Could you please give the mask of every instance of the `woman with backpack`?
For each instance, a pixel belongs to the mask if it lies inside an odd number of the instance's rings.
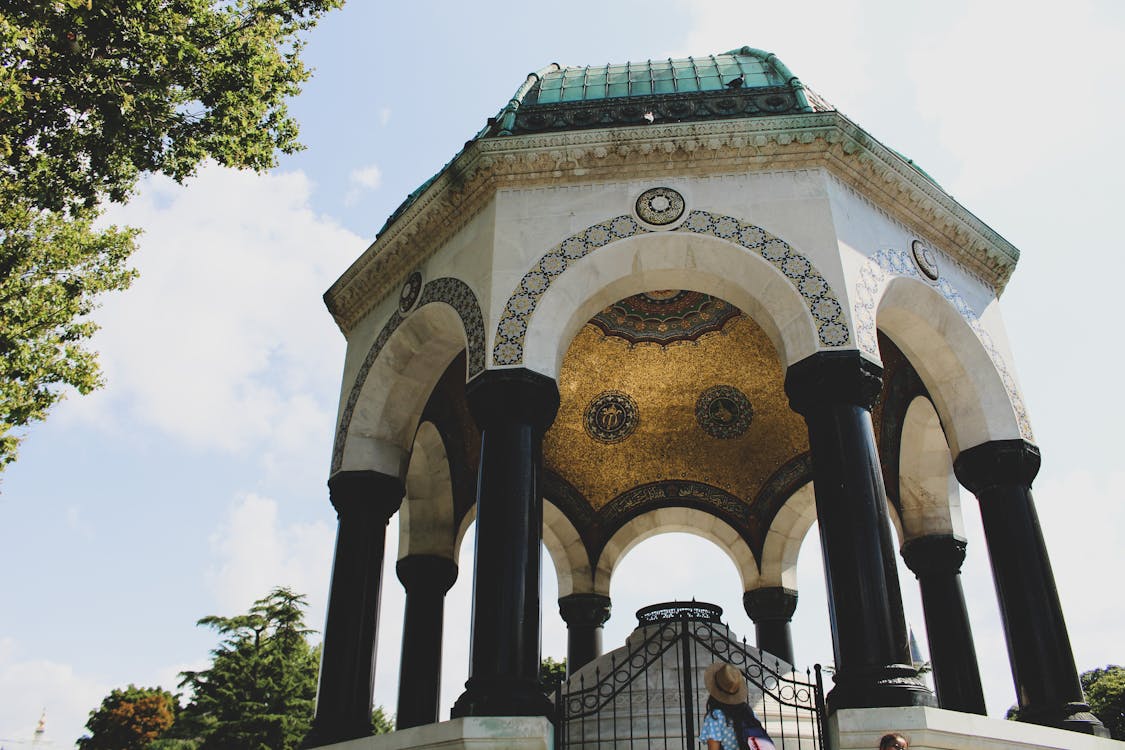
[[[726,662],[718,661],[709,666],[703,675],[709,696],[699,739],[710,750],[775,750],[775,746],[747,702],[748,690],[746,682],[740,671]]]

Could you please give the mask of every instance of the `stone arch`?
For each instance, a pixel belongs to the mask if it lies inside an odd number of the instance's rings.
[[[664,232],[651,232],[629,216],[618,216],[586,228],[550,248],[523,277],[506,304],[497,327],[492,354],[493,366],[523,366],[555,376],[568,340],[595,311],[623,297],[656,288],[690,288],[724,298],[755,318],[772,340],[784,367],[821,349],[848,346],[852,340],[841,302],[822,274],[805,255],[762,228],[733,218],[695,209],[677,228]],[[644,242],[643,254],[633,243]]]
[[[758,565],[750,547],[735,528],[718,516],[700,509],[685,507],[670,507],[653,510],[636,516],[621,526],[607,541],[598,557],[594,577],[594,593],[609,595],[611,579],[617,564],[630,550],[643,541],[658,534],[670,532],[683,532],[704,538],[716,544],[731,560],[739,573],[744,591],[758,587]]]
[[[920,536],[939,534],[951,534],[963,537],[959,484],[954,474],[951,453],[937,413],[932,403],[926,397],[918,396],[913,399],[907,409],[902,430],[899,471],[899,493],[901,506],[900,525],[900,541],[905,542]]]
[[[1013,373],[989,333],[962,294],[944,277],[935,282],[924,279],[905,251],[886,249],[875,254],[862,268],[856,291],[856,334],[861,349],[878,357],[876,325],[902,350],[925,383],[944,426],[953,454],[987,441],[1019,438],[1034,441],[1030,421]]]
[[[569,518],[556,506],[548,500],[544,500],[543,513],[543,544],[552,559],[558,580],[558,594],[559,598],[573,594],[583,594],[592,593],[594,589],[594,574],[587,549],[576,528]]]
[[[774,517],[765,538],[762,551],[758,587],[782,587],[797,591],[797,564],[800,551],[811,529],[817,518],[813,483],[810,481],[794,492]],[[904,537],[902,522],[896,509],[888,501],[888,514],[893,528],[901,543],[910,537]]]
[[[783,587],[793,590],[797,590],[797,563],[799,552],[810,529],[817,519],[813,486],[811,481],[795,491],[774,516],[766,535],[761,558],[761,574],[757,587]]]
[[[432,422],[426,421],[420,425],[416,434],[406,474],[405,495],[399,514],[399,558],[415,554],[436,555],[454,560],[456,535],[450,467],[444,443],[438,430]]]
[[[485,356],[483,316],[476,296],[470,287],[459,279],[444,277],[425,283],[415,309],[404,314],[397,308],[380,331],[364,359],[346,399],[338,423],[332,458],[331,473],[346,469],[372,469],[399,477],[405,469],[414,428],[425,400],[441,373],[459,351],[466,350],[467,381],[483,371]]]
[[[551,501],[543,499],[544,517],[542,543],[551,558],[556,572],[559,596],[563,597],[573,593],[591,593],[594,589],[594,577],[588,553],[576,528],[569,518]],[[476,517],[476,506],[474,503],[459,521],[454,532],[453,549],[453,560],[458,560],[464,538]]]

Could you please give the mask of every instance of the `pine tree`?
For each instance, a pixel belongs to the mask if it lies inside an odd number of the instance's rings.
[[[197,624],[212,628],[222,636],[221,644],[212,651],[212,664],[207,670],[182,673],[181,687],[190,689],[193,699],[182,711],[171,734],[175,737],[198,740],[200,750],[239,748],[246,750],[296,750],[309,730],[315,709],[319,651],[309,645],[307,637],[312,631],[305,626],[303,616],[305,598],[285,588],[277,588],[255,603],[247,614],[230,617],[210,616],[201,619]]]

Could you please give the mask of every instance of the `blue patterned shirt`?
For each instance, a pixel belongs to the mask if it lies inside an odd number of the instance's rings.
[[[732,723],[728,723],[726,715],[720,708],[706,714],[701,727],[699,741],[705,744],[709,740],[715,740],[721,743],[722,750],[738,750],[739,745]],[[749,747],[761,750],[774,750],[774,744],[768,740],[755,740]]]
[[[723,750],[738,750],[738,745],[733,726],[727,722],[726,716],[720,709],[716,710],[707,714],[701,727],[699,741],[705,744],[708,740],[715,740],[720,742]]]

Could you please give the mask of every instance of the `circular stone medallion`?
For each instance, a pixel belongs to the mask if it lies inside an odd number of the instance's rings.
[[[934,281],[938,280],[939,276],[939,271],[934,252],[926,244],[919,240],[914,240],[912,244],[912,249],[914,261],[925,276]]]
[[[587,434],[593,439],[603,443],[615,443],[624,440],[634,432],[639,422],[638,412],[636,402],[626,393],[611,390],[602,392],[591,401],[584,413],[584,424]]]
[[[422,277],[420,272],[414,271],[408,278],[404,284],[400,293],[399,307],[399,311],[404,314],[411,310],[418,299],[422,285]]]
[[[727,385],[718,385],[706,389],[698,398],[695,409],[696,418],[701,428],[711,436],[722,439],[728,439],[741,436],[746,432],[753,418],[753,410],[747,397],[737,388]]]
[[[671,224],[680,218],[684,214],[685,204],[683,196],[675,190],[665,187],[660,187],[647,190],[640,195],[636,202],[636,212],[639,218],[650,225],[659,226]]]

